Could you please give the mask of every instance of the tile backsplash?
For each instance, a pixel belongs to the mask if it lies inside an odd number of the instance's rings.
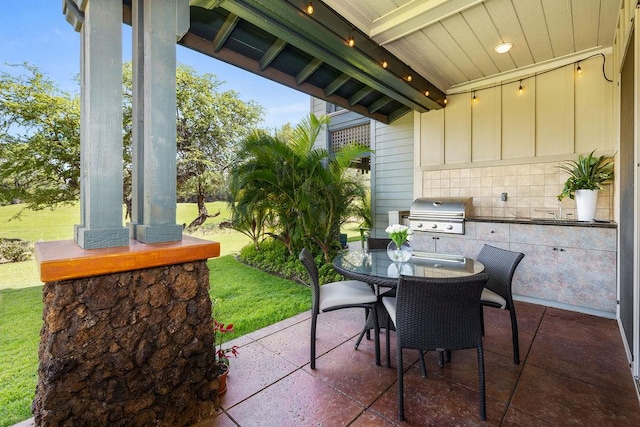
[[[576,218],[576,210],[575,201],[568,198],[559,203],[556,196],[561,192],[568,175],[558,168],[559,162],[518,165],[495,166],[427,171],[423,172],[423,197],[473,197],[473,210],[470,216],[505,218],[552,218],[554,213],[559,216],[561,210],[562,217]],[[613,188],[609,184],[603,191],[599,192],[596,211],[596,219],[613,220]],[[502,192],[507,194],[507,201],[501,201]]]

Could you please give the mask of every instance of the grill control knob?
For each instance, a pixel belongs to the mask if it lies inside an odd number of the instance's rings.
[[[417,223],[416,227],[418,228],[422,228],[423,227],[423,223]]]
[[[431,227],[433,229],[437,229],[437,224],[432,224]]]
[[[448,229],[446,230],[452,230],[453,228],[453,226],[452,225],[448,225],[446,228]]]

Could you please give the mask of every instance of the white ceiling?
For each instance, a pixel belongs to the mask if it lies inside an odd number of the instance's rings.
[[[600,52],[605,52],[612,47],[621,0],[322,0],[358,28],[445,92],[453,93],[464,90],[472,85],[477,87],[485,83],[533,72],[534,68],[561,62],[570,63]],[[493,48],[501,42],[513,42],[513,48],[506,54],[497,54]]]

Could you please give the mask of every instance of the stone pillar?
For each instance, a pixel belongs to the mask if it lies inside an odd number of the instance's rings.
[[[122,2],[95,2],[67,0],[64,6],[66,15],[81,18],[77,26],[81,34],[81,60],[80,68],[81,90],[81,168],[80,223],[75,228],[75,239],[79,246],[88,249],[125,246],[129,244],[129,232],[122,225],[123,186],[122,153],[122,29]]]
[[[132,241],[128,247],[82,250],[73,240],[35,243],[35,256],[43,283],[43,324],[39,349],[38,383],[32,409],[36,425],[158,425],[171,426],[192,424],[213,413],[218,381],[212,365],[215,350],[209,291],[209,272],[205,261],[220,254],[220,244],[186,236],[179,242],[150,245]]]

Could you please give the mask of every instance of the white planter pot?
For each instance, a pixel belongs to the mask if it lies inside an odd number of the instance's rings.
[[[598,190],[575,190],[575,198],[577,210],[577,219],[580,221],[591,221],[594,219],[595,215],[597,198],[598,194]]]

